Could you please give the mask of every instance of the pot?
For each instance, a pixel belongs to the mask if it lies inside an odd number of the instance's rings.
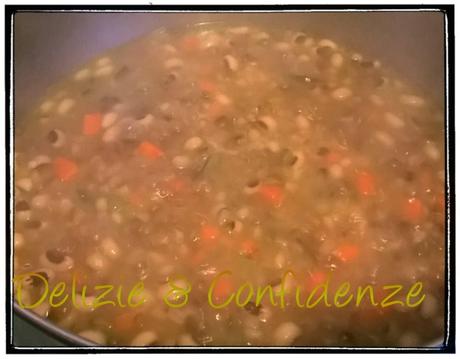
[[[108,12],[101,13],[57,12],[53,13],[37,12],[18,12],[14,18],[14,96],[15,120],[20,118],[22,113],[38,102],[45,88],[98,54],[160,27],[173,27],[210,22],[253,23],[273,27],[300,29],[312,34],[330,38],[370,58],[377,58],[384,64],[391,67],[401,78],[422,89],[426,95],[441,103],[444,99],[444,16],[442,12],[417,12],[413,11],[395,12],[326,12],[223,13],[137,12],[126,13]],[[41,331],[50,334],[63,343],[75,346],[88,346],[92,343],[62,329],[34,314],[21,308],[15,302],[13,311]]]

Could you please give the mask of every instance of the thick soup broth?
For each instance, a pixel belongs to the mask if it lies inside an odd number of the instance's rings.
[[[21,302],[33,304],[48,290],[46,299],[30,310],[100,345],[313,346],[425,346],[443,335],[444,295],[444,109],[398,78],[385,64],[348,49],[330,39],[311,37],[308,33],[248,26],[214,26],[158,31],[94,59],[51,88],[33,110],[15,122],[15,208],[14,275],[41,273],[48,283],[30,275],[21,280]],[[310,292],[327,282],[329,307],[323,299],[314,308],[304,308]],[[101,285],[115,286],[105,299],[116,301],[118,290],[123,303],[83,307],[82,302],[92,303],[101,292]],[[341,307],[334,304],[334,295],[344,282],[349,282],[352,302]],[[141,306],[126,306],[129,291],[140,281],[144,286]],[[47,299],[61,281],[70,298],[53,307]],[[184,299],[179,292],[169,293],[172,283],[181,288],[191,285],[187,303],[178,309],[165,303],[180,305]],[[395,284],[402,288],[392,299],[404,304],[380,305]],[[357,306],[357,287],[369,286],[377,305],[373,305],[368,291]],[[407,306],[407,294],[418,281],[424,288],[410,300],[418,306]],[[268,286],[274,291],[273,301],[268,291],[257,304],[257,288]],[[213,308],[209,302],[223,304],[235,292],[234,298],[221,308]],[[277,294],[284,289],[284,309]]]

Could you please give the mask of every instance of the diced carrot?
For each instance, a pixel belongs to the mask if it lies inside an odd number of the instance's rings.
[[[190,35],[182,38],[181,43],[181,48],[186,51],[195,51],[199,49],[201,44],[201,43],[200,39],[196,36],[192,35]]]
[[[201,91],[209,93],[212,93],[217,91],[217,87],[215,83],[211,81],[207,80],[201,80],[199,83],[199,87]]]
[[[425,213],[424,205],[420,199],[413,197],[404,201],[403,206],[402,212],[403,218],[413,223],[417,223],[420,222],[423,217]]]
[[[251,256],[257,251],[257,247],[256,243],[252,240],[244,240],[241,244],[241,254],[245,255],[246,256]]]
[[[204,242],[206,244],[214,244],[220,234],[220,232],[218,228],[214,226],[207,224],[206,224],[201,227],[201,238]]]
[[[348,262],[352,261],[357,258],[358,254],[359,254],[359,250],[358,246],[351,244],[342,244],[336,249],[335,254],[342,262]]]
[[[100,131],[102,127],[102,115],[99,113],[92,113],[86,115],[83,120],[83,131],[84,135],[91,136],[95,135],[100,132]]]
[[[129,308],[125,308],[126,312],[124,312],[114,318],[113,323],[113,329],[116,333],[120,334],[124,334],[131,333],[135,328],[137,324],[137,318],[138,312],[136,311],[130,310]]]
[[[150,159],[156,159],[161,156],[163,155],[163,151],[159,148],[150,142],[148,141],[143,141],[138,147],[138,153],[143,156]]]
[[[226,299],[232,292],[234,289],[234,285],[232,281],[232,280],[227,277],[222,277],[220,278],[219,278],[214,288],[213,293],[215,299],[218,300]]]
[[[363,171],[358,174],[356,180],[356,186],[358,190],[362,195],[367,196],[372,195],[376,193],[376,190],[375,179],[373,175],[367,172]]]
[[[76,175],[78,172],[78,167],[76,163],[69,159],[63,157],[59,157],[55,159],[54,164],[54,169],[56,177],[57,177],[63,182],[72,180]]]
[[[307,291],[312,291],[316,286],[321,284],[325,282],[327,278],[327,274],[321,271],[316,271],[312,273],[311,273],[309,277],[307,279],[306,287]]]
[[[266,185],[261,185],[259,189],[259,192],[263,199],[269,203],[277,207],[280,206],[284,198],[284,193],[282,187],[281,187],[277,185],[273,185],[265,184]]]

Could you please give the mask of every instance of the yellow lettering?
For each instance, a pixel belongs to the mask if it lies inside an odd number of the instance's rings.
[[[338,288],[335,294],[334,299],[334,303],[337,308],[341,308],[346,306],[350,303],[353,298],[352,294],[342,303],[339,302],[339,298],[343,297],[347,295],[350,289],[350,284],[349,282],[345,282]]]
[[[220,309],[225,307],[228,306],[233,299],[236,293],[232,293],[230,297],[225,302],[221,304],[217,304],[213,302],[214,288],[215,288],[217,284],[219,279],[224,275],[231,275],[231,271],[225,271],[217,275],[211,283],[211,285],[208,291],[208,301],[210,306],[215,309]]]
[[[128,295],[127,305],[132,308],[137,307],[141,305],[145,302],[145,297],[141,298],[141,300],[136,303],[132,303],[133,296],[134,297],[139,296],[144,290],[144,283],[141,281],[136,284],[131,290]]]
[[[93,303],[93,305],[94,309],[98,308],[104,305],[110,304],[114,306],[116,305],[114,301],[110,300],[101,301],[106,295],[112,291],[114,286],[109,284],[107,285],[99,285],[95,286],[95,290],[102,290],[102,293],[97,296],[96,297]]]
[[[419,295],[423,288],[423,286],[421,282],[417,282],[412,285],[406,297],[406,305],[411,308],[419,306],[423,301],[427,295],[423,294],[422,296],[418,301],[413,304],[411,304],[410,299],[412,297],[416,297]]]
[[[254,290],[252,285],[248,282],[247,282],[241,286],[238,290],[236,294],[236,305],[241,308],[245,307],[250,301],[254,293]],[[245,288],[249,288],[249,292],[246,297],[245,301],[241,303],[240,300],[240,298]]]
[[[384,298],[380,304],[382,308],[393,305],[398,304],[405,306],[403,302],[399,300],[395,300],[391,302],[387,302],[396,295],[401,290],[403,286],[401,285],[387,285],[389,286],[384,286],[383,289],[385,290],[389,289],[390,290],[394,289],[388,296]]]
[[[54,288],[51,293],[50,295],[49,302],[50,306],[55,308],[58,307],[62,306],[67,300],[69,296],[67,293],[62,300],[60,302],[56,303],[53,302],[53,299],[61,296],[64,292],[66,288],[66,286],[64,282],[59,282]]]
[[[360,305],[363,298],[367,291],[369,291],[369,295],[371,303],[373,306],[377,306],[379,304],[375,302],[374,295],[374,290],[371,285],[367,285],[364,289],[360,286],[358,287],[356,299],[356,307],[358,307]]]

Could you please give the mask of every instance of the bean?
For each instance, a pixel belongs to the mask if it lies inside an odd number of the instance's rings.
[[[392,127],[396,129],[400,129],[400,128],[404,127],[405,124],[403,120],[399,117],[392,113],[388,112],[384,114],[384,120]]]
[[[63,272],[70,270],[74,267],[74,260],[70,257],[57,250],[48,250],[47,252],[40,256],[40,262],[44,267],[49,268],[56,271]]]
[[[185,142],[184,147],[187,150],[192,151],[200,149],[203,146],[204,142],[200,137],[195,136],[190,138]]]
[[[64,133],[62,131],[55,129],[53,130],[51,130],[47,135],[47,140],[51,143],[53,147],[57,147],[55,148],[61,147],[65,144],[66,140]]]
[[[234,72],[238,70],[239,66],[238,60],[234,57],[230,55],[226,55],[225,57],[224,55],[224,62],[228,69]]]
[[[106,143],[112,143],[114,142],[119,138],[121,134],[121,130],[119,126],[111,126],[113,127],[109,127],[104,133],[102,137],[102,141]]]
[[[255,41],[261,42],[269,40],[270,36],[265,32],[257,32],[252,36]]]
[[[331,58],[331,60],[330,60],[332,65],[337,68],[341,67],[343,63],[343,57],[342,55],[338,53],[334,53]]]
[[[172,45],[170,44],[166,44],[168,45],[164,45],[163,48],[165,51],[166,52],[171,53],[169,54],[173,54],[177,53],[177,49]]]
[[[42,155],[40,155],[36,157],[28,163],[28,168],[31,169],[35,169],[42,165],[47,164],[48,164],[52,161],[51,160],[48,156]]]
[[[17,232],[15,233],[14,234],[14,249],[19,249],[23,247],[25,240],[24,242],[24,237],[21,233]]]
[[[286,258],[284,254],[279,252],[275,257],[274,261],[275,265],[278,269],[283,269],[286,264]]]
[[[189,157],[181,155],[177,156],[175,156],[172,161],[173,165],[178,169],[183,169],[187,168],[190,164],[190,160]]]
[[[334,98],[336,100],[344,100],[348,98],[352,95],[352,91],[348,88],[344,87],[342,87],[335,89],[332,93],[332,98]]]
[[[118,118],[118,114],[115,112],[110,112],[106,114],[105,114],[102,119],[102,128],[107,128],[111,126],[116,122]]]
[[[106,342],[106,338],[104,334],[100,331],[94,330],[85,330],[80,332],[79,331],[78,335],[92,342],[97,344],[104,345]]]
[[[241,27],[237,27],[231,28],[228,30],[230,34],[243,35],[249,33],[249,28],[245,26],[239,26]]]
[[[109,65],[113,62],[112,61],[110,57],[103,57],[99,59],[98,59],[96,63],[97,66],[101,67]]]
[[[88,79],[90,76],[91,72],[89,69],[85,68],[77,72],[74,76],[74,80],[78,81],[82,81]]]
[[[75,308],[80,311],[87,312],[91,312],[95,310],[94,306],[93,305],[97,297],[85,295],[84,300],[82,295],[80,294],[76,294],[75,297]]]
[[[250,211],[248,207],[241,207],[237,212],[237,217],[242,220],[243,220],[249,217],[250,213]]]
[[[383,144],[388,147],[390,147],[394,146],[394,141],[392,137],[388,134],[386,132],[380,131],[376,131],[375,134],[376,139]]]
[[[98,77],[103,77],[111,75],[113,72],[114,68],[112,65],[108,65],[103,67],[102,67],[96,70],[95,72],[95,76]]]
[[[196,342],[191,335],[187,333],[188,334],[183,334],[179,336],[178,341],[178,345],[183,346],[196,346],[197,344]]]
[[[33,308],[32,311],[42,317],[48,317],[50,306],[48,302],[46,301],[44,301],[44,302]]]
[[[293,37],[293,40],[294,44],[300,45],[304,44],[307,38],[308,37],[304,34],[306,33],[298,32],[300,33],[296,33]]]
[[[420,97],[413,95],[401,95],[400,98],[400,102],[406,105],[414,107],[420,107],[424,105],[425,103],[424,99]]]
[[[274,332],[274,341],[276,345],[281,346],[286,346],[292,344],[295,339],[301,334],[301,330],[295,323],[291,322],[285,322],[280,325]]]
[[[74,100],[70,98],[65,98],[67,99],[63,99],[59,104],[57,108],[57,113],[61,115],[63,115],[67,113],[75,104],[75,102]]]
[[[269,131],[273,131],[275,130],[277,126],[277,122],[270,116],[262,116],[257,120],[264,124]]]
[[[46,194],[41,194],[39,195],[38,195],[33,198],[31,203],[33,207],[35,207],[41,209],[45,208],[49,203],[49,196]]]
[[[120,254],[120,250],[118,245],[117,244],[114,240],[110,238],[106,238],[101,242],[102,252],[107,256],[113,259],[117,258]]]
[[[285,42],[279,42],[275,44],[274,47],[275,50],[283,52],[287,51],[291,49],[291,45],[289,43]]]
[[[40,109],[42,113],[49,113],[54,106],[55,105],[53,101],[48,100],[48,101],[43,102],[40,106]]]
[[[436,161],[440,159],[441,155],[439,150],[437,148],[433,143],[428,141],[425,145],[424,147],[424,151],[427,157],[432,160]]]
[[[106,268],[107,266],[107,262],[103,256],[98,253],[91,253],[86,259],[86,264],[92,269],[96,271],[100,271]]]
[[[158,339],[158,337],[156,333],[152,331],[144,331],[139,334],[135,337],[134,338],[131,343],[132,346],[149,346],[155,343]]]
[[[175,69],[177,69],[183,67],[184,64],[182,60],[178,58],[172,58],[165,61],[164,66],[165,68],[170,70]]]
[[[33,184],[32,180],[29,178],[23,178],[21,179],[16,181],[16,186],[21,189],[27,192],[31,191]]]
[[[328,47],[332,49],[337,49],[337,47],[336,43],[329,39],[323,39],[318,42],[318,47]]]

